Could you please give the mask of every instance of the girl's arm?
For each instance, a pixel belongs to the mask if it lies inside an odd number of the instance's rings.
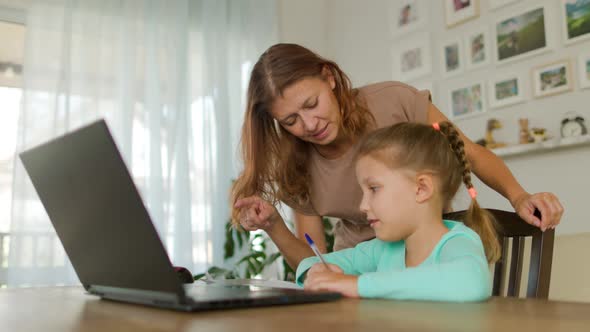
[[[376,271],[380,252],[384,243],[374,238],[374,240],[363,242],[352,248],[342,250],[324,255],[323,256],[327,263],[336,265],[342,269],[343,274],[352,275],[358,275],[370,271]],[[296,281],[299,285],[303,285],[306,273],[313,265],[320,262],[316,256],[303,259],[297,268],[296,275]]]
[[[491,284],[487,261],[480,242],[464,235],[458,235],[446,241],[439,253],[438,261],[434,264],[384,272],[365,273],[360,276],[357,283],[359,296],[367,298],[382,298],[408,300],[455,301],[459,302],[470,301],[479,301],[487,299],[491,294]]]
[[[474,143],[460,131],[459,132],[461,137],[465,144],[465,151],[474,172],[484,183],[509,200],[511,204],[520,217],[528,223],[541,228],[543,231],[548,228],[554,228],[560,221],[563,212],[563,208],[558,199],[553,193],[537,193],[532,195],[526,192],[518,182],[503,161],[486,148]],[[448,121],[445,115],[440,112],[437,107],[431,104],[428,111],[428,119],[429,123]],[[542,220],[533,215],[536,208],[541,212]]]

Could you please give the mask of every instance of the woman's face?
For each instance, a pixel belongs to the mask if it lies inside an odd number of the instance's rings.
[[[340,126],[341,119],[339,105],[333,90],[335,86],[335,82],[333,76],[327,74],[325,80],[319,77],[315,78],[305,78],[295,83],[284,90],[283,95],[278,97],[272,105],[271,110],[272,115],[285,130],[302,140],[315,144],[322,145],[327,145],[333,142],[337,138]]]

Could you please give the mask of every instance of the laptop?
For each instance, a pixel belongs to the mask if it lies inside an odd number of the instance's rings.
[[[225,286],[183,284],[174,269],[128,170],[104,120],[100,120],[19,154],[30,178],[80,281],[88,293],[97,295],[105,299],[186,311],[289,304],[335,300],[341,297],[339,293],[245,286]]]

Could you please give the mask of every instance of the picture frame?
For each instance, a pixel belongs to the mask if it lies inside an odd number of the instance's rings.
[[[549,41],[547,31],[547,22],[546,18],[548,13],[545,5],[535,5],[537,6],[520,11],[516,14],[511,14],[498,19],[494,25],[494,56],[496,63],[501,64],[518,60],[545,52],[549,50]]]
[[[448,40],[442,43],[440,48],[442,53],[440,57],[441,61],[442,61],[441,65],[443,76],[449,77],[461,73],[463,70],[464,66],[463,47],[461,38],[454,39]]]
[[[493,10],[503,7],[507,5],[521,0],[489,0],[489,7],[492,11]]]
[[[479,10],[480,5],[479,0],[444,0],[445,21],[447,28],[451,28],[458,25],[463,23],[469,20],[477,18],[479,15]]]
[[[590,88],[590,49],[585,52],[581,52],[583,53],[579,55],[578,62],[578,75],[579,87],[582,89]]]
[[[467,34],[464,38],[465,52],[465,60],[466,68],[470,70],[476,69],[491,64],[490,53],[490,44],[489,40],[488,31],[484,29],[482,29]]]
[[[562,23],[563,40],[566,45],[575,43],[590,39],[590,1],[586,0],[560,0],[560,8]]]
[[[483,80],[470,83],[459,85],[449,88],[448,93],[448,108],[450,111],[449,117],[456,120],[476,116],[486,112],[485,104],[486,105],[484,84]]]
[[[396,37],[401,36],[420,29],[425,26],[428,19],[428,10],[426,2],[428,0],[402,0],[400,1],[393,1],[389,2],[389,23],[392,36]]]
[[[491,108],[499,108],[520,103],[525,101],[525,93],[524,80],[521,74],[511,74],[494,78],[488,83],[489,93],[489,103]]]
[[[570,61],[565,59],[535,67],[532,70],[533,94],[536,98],[539,98],[564,93],[573,89],[572,75]]]
[[[410,81],[424,76],[430,74],[432,69],[430,45],[430,36],[426,33],[421,33],[395,43],[397,44],[392,47],[393,75],[394,80],[403,81]],[[396,45],[403,45],[403,47],[399,47]]]

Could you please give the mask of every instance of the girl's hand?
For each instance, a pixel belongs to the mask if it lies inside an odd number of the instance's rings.
[[[560,203],[558,198],[552,193],[545,192],[543,193],[536,193],[532,195],[525,193],[521,195],[514,201],[513,206],[518,215],[528,223],[538,227],[543,231],[555,228],[559,223],[564,211],[564,209]],[[541,219],[534,215],[535,208],[539,210],[541,214]]]
[[[359,297],[357,284],[358,278],[357,276],[343,274],[342,270],[335,265],[329,264],[330,270],[328,270],[323,264],[319,263],[314,265],[308,272],[304,285],[304,289],[314,291],[320,290],[338,292],[347,297]]]
[[[344,274],[343,270],[337,265],[328,263],[327,266],[322,263],[316,263],[309,269],[306,275],[309,277],[309,275],[316,274],[316,273],[333,272]]]
[[[265,200],[256,195],[240,199],[238,199],[234,205],[234,208],[240,209],[240,224],[246,231],[254,231],[260,229],[267,231],[278,221],[282,221],[282,218],[274,206]]]

